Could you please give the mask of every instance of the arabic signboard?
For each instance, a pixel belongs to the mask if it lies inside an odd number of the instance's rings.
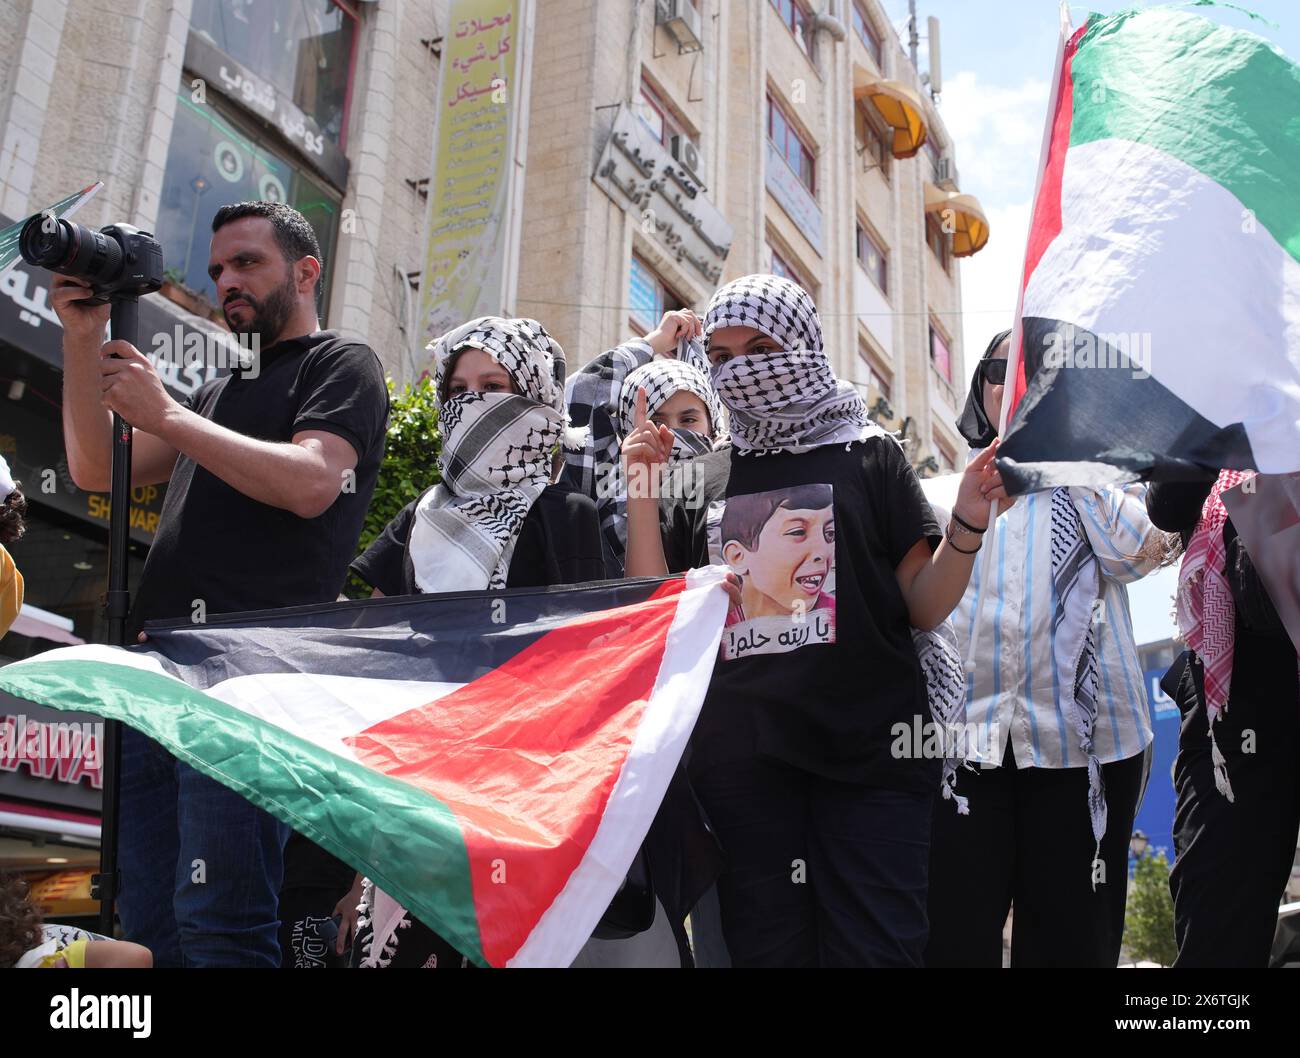
[[[670,155],[628,105],[621,105],[592,179],[621,208],[638,216],[647,234],[675,261],[689,265],[708,285],[718,283],[733,237],[733,228],[704,194],[702,185]]]
[[[292,98],[278,91],[272,83],[259,77],[225,53],[205,37],[191,33],[186,46],[185,67],[209,86],[238,101],[280,133],[301,152],[304,159],[338,188],[346,188],[349,165],[347,157],[310,116],[297,107]]]
[[[822,231],[822,213],[816,201],[772,142],[767,140],[766,187],[819,254],[823,254]]]
[[[102,783],[99,754],[102,735],[102,719],[87,713],[56,710],[18,699],[0,692],[0,796],[85,812],[99,812]]]
[[[518,191],[516,159],[521,158],[520,117],[526,94],[525,52],[529,43],[526,0],[451,0],[443,46],[421,278],[417,340],[421,346],[451,328],[477,316],[505,312],[512,297],[517,218],[513,200]]]

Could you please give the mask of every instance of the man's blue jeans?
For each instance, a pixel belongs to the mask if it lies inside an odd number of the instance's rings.
[[[234,792],[175,759],[156,742],[124,726],[122,740],[119,860],[122,884],[117,907],[126,938],[151,949],[155,966],[262,966],[278,969],[281,961],[278,940],[278,896],[283,874],[283,849],[290,829]]]

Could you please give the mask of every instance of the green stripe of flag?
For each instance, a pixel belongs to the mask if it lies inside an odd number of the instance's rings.
[[[1258,35],[1217,25],[1206,18],[1167,8],[1091,16],[1072,63],[1073,109],[1070,146],[1111,137],[1146,143],[1170,154],[1227,188],[1293,258],[1300,257],[1300,68]]]
[[[446,805],[417,788],[330,752],[162,673],[99,661],[62,660],[49,663],[34,661],[0,668],[0,688],[19,698],[60,709],[85,711],[122,722],[158,741],[176,757],[231,788],[366,875],[478,965],[484,965],[472,895],[468,857],[459,823]]]

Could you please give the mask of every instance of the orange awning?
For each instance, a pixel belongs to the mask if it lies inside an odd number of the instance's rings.
[[[925,143],[927,136],[923,105],[919,97],[910,87],[898,81],[871,78],[861,67],[856,67],[854,82],[854,99],[868,99],[893,132],[892,154],[895,158],[903,159],[913,157]]]
[[[989,236],[989,224],[978,201],[974,196],[953,191],[945,191],[928,182],[925,186],[925,209],[927,213],[947,214],[951,210],[952,251],[955,257],[971,256],[986,246]]]

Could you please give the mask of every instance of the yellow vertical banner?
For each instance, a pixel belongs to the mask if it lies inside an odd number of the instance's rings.
[[[524,49],[528,44],[523,16],[526,0],[451,0],[442,54],[420,289],[416,364],[430,368],[423,346],[444,332],[475,316],[501,313],[512,282],[513,193],[512,182],[523,92]]]

